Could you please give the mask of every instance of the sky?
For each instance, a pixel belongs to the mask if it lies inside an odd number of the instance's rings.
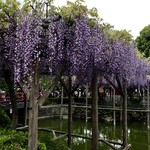
[[[86,6],[87,4],[88,8],[96,7],[98,10],[99,15],[103,20],[103,22],[108,23],[114,26],[114,29],[118,30],[122,30],[125,29],[132,32],[130,32],[133,36],[135,39],[138,35],[139,37],[139,32],[146,26],[150,24],[150,0],[84,0],[86,1],[85,4]],[[66,4],[66,0],[55,0],[55,3],[53,3],[57,6],[65,5]],[[24,0],[18,0],[21,2]],[[72,1],[76,1],[74,0],[69,0]]]

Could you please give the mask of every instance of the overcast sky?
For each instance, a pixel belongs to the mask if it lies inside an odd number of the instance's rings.
[[[128,31],[131,30],[131,32],[130,32],[134,37],[135,38],[138,36],[140,31],[146,26],[150,24],[150,0],[86,0],[86,2],[85,4],[89,7],[87,8],[96,7],[98,10],[100,18],[103,18],[103,21],[108,23],[115,26],[113,27],[118,30],[125,29]],[[66,4],[66,0],[55,0],[55,5],[64,5]],[[76,1],[74,0],[69,0],[72,1]],[[24,0],[20,0],[18,1],[22,1]]]

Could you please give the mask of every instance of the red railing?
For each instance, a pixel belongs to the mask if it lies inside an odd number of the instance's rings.
[[[7,102],[11,102],[11,100],[9,94],[1,93],[0,94],[0,101],[1,103],[5,102],[3,103]],[[17,101],[25,101],[25,94],[22,92],[16,92],[17,96]]]

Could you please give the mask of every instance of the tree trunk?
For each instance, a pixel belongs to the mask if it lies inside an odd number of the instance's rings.
[[[88,120],[88,110],[87,106],[88,104],[88,83],[86,86],[86,110],[84,111],[86,111],[85,115],[86,119],[86,123]]]
[[[111,88],[113,89],[113,110],[114,108],[113,113],[113,124],[116,125],[116,113],[115,109],[116,105],[116,101],[114,100],[116,100],[115,93],[115,88]]]
[[[150,91],[149,82],[148,80],[147,83],[148,81],[147,86],[147,109],[149,112],[150,107],[150,103],[149,98],[150,98],[149,93],[150,93],[149,89]],[[147,115],[147,128],[150,129],[150,114],[148,111]]]
[[[38,64],[36,64],[34,68],[33,82],[31,86],[31,91],[29,101],[29,125],[28,142],[28,150],[37,150],[38,136],[38,107],[39,91],[39,85],[38,68]]]
[[[14,130],[17,126],[18,122],[18,116],[17,103],[15,94],[14,85],[14,75],[12,70],[10,69],[12,68],[6,68],[5,64],[3,67],[4,76],[6,84],[8,85],[10,98],[12,107],[12,127]]]
[[[29,105],[29,129],[28,144],[28,150],[37,150],[38,134],[38,99],[37,95],[39,94],[38,90],[38,86],[34,85],[33,86],[31,90],[30,100]]]
[[[28,100],[26,96],[25,95],[24,106],[24,116],[23,125],[26,126],[27,124],[27,118],[28,114],[27,116],[28,112]]]
[[[98,72],[94,71],[92,79],[92,137],[91,150],[98,150],[98,132],[99,134],[98,127],[98,93],[97,78],[97,73]]]
[[[128,98],[127,93],[127,83],[125,80],[124,93],[123,97],[122,110],[122,124],[123,138],[123,148],[124,148],[128,145],[127,142],[127,135],[128,137],[127,128],[127,96]]]
[[[68,147],[71,148],[72,148],[72,140],[71,136],[72,132],[72,97],[71,93],[72,85],[72,80],[70,76],[69,77],[69,87],[68,96],[69,100],[68,107]]]

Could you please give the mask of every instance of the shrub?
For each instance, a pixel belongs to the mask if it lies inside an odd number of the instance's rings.
[[[66,146],[65,145],[65,140],[62,140],[64,139],[54,141],[52,140],[52,136],[50,136],[50,134],[46,132],[40,132],[39,137],[39,141],[42,141],[40,142],[45,143],[47,150],[68,150],[70,149]]]
[[[38,142],[38,150],[47,150],[45,143]]]
[[[0,107],[0,128],[10,128],[11,124],[11,120],[3,109]]]
[[[26,132],[21,132],[13,130],[9,130],[3,129],[4,130],[0,130],[0,150],[27,150],[28,140],[28,133]],[[38,142],[38,150],[46,150],[46,145],[44,143]]]
[[[3,129],[5,130],[0,130],[0,149],[3,150],[7,149],[12,150],[24,150],[26,149],[27,141],[27,133],[22,132],[18,132],[14,130],[9,130]]]

